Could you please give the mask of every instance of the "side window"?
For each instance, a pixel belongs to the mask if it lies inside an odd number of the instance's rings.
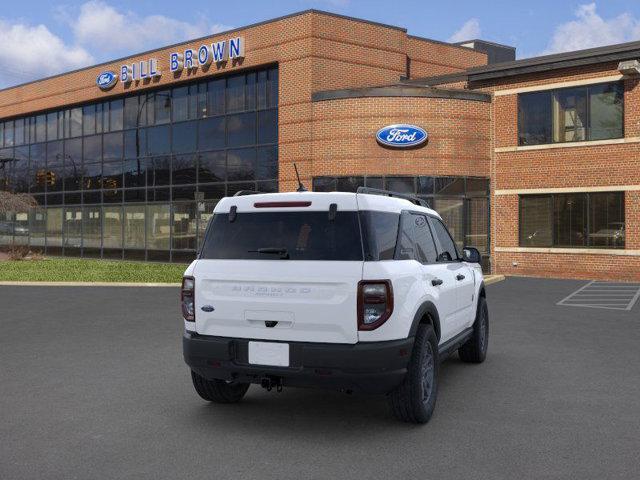
[[[365,253],[365,260],[372,261],[393,260],[398,236],[398,230],[400,215],[396,213],[373,211],[359,211],[362,228],[363,238],[363,242]]]
[[[416,260],[421,263],[435,263],[437,255],[435,243],[426,216],[409,212],[403,212],[401,216],[401,222],[395,258],[398,260]]]
[[[414,239],[413,216],[408,212],[402,212],[401,216],[399,233],[396,247],[395,258],[397,260],[411,260],[416,259],[414,247],[415,242]]]
[[[435,263],[437,255],[436,247],[434,241],[426,216],[414,214],[416,215],[411,215],[413,218],[415,241],[416,259],[422,263]]]
[[[438,240],[440,245],[440,249],[438,253],[438,261],[444,262],[456,260],[459,258],[454,241],[444,225],[439,219],[433,218],[431,220],[434,231],[434,233]]]

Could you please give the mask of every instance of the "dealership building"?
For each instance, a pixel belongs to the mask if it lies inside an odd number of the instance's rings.
[[[361,185],[423,196],[444,218],[458,244],[476,246],[483,254],[485,270],[501,274],[640,280],[640,109],[640,42],[518,60],[512,47],[475,39],[457,45],[410,35],[405,29],[313,10],[303,12],[0,90],[0,189],[33,195],[38,206],[28,211],[0,213],[0,245],[29,245],[50,255],[183,262],[194,258],[216,200],[243,190],[270,192],[296,190],[294,162],[304,183],[315,191],[354,191]],[[388,134],[396,124],[406,132],[421,132],[422,142],[395,142]]]

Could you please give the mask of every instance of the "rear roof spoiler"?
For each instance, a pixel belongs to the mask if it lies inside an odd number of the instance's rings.
[[[431,208],[426,200],[423,199],[414,195],[400,193],[387,190],[378,189],[374,188],[361,186],[357,190],[357,194],[369,194],[376,195],[385,196],[403,199],[407,200],[419,206],[427,208]]]

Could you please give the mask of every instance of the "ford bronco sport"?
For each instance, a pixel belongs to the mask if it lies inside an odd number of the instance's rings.
[[[183,350],[196,392],[205,400],[222,403],[239,402],[252,383],[279,390],[284,386],[330,388],[387,395],[393,413],[402,421],[426,423],[434,411],[439,381],[439,362],[456,349],[462,361],[478,363],[485,359],[488,341],[488,311],[478,250],[469,247],[460,252],[439,215],[418,198],[363,188],[356,193],[304,193],[246,194],[222,199],[216,206],[197,259],[186,270],[182,286],[182,309],[184,320]]]

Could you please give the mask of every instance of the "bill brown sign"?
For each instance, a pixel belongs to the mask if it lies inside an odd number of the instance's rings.
[[[187,49],[181,52],[172,52],[169,56],[169,67],[171,72],[179,73],[185,70],[194,70],[201,66],[205,67],[213,63],[219,64],[229,60],[244,58],[245,54],[245,46],[244,37],[236,37],[230,39],[201,45],[197,50]],[[157,59],[151,57],[150,59],[121,66],[119,77],[120,81],[125,85],[135,81],[145,80],[162,76]],[[110,71],[100,72],[95,82],[101,90],[107,90],[113,87],[118,80],[118,75]]]

